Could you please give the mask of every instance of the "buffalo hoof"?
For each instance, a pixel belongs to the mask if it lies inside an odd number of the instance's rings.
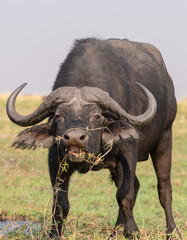
[[[52,229],[50,232],[49,237],[49,239],[55,239],[56,238],[60,239],[58,234],[56,230]]]
[[[134,239],[138,239],[140,238],[140,234],[137,230],[137,232],[129,233],[128,232],[124,233],[124,231],[122,229],[118,228],[117,227],[109,237],[108,240],[113,240],[118,239],[119,236],[123,236],[127,239],[136,240]]]
[[[126,237],[124,238],[133,240],[140,239],[140,233],[138,232],[134,232],[131,234],[132,233],[127,233],[123,235]]]
[[[62,240],[66,240],[67,238],[63,236],[58,236],[51,233],[50,232],[49,239],[50,240],[55,239]]]
[[[176,239],[176,235],[177,235],[177,239],[183,240],[183,239],[180,232],[178,228],[177,227],[171,232],[173,233],[168,233],[167,231],[166,235],[166,239],[168,240],[172,240]],[[174,235],[175,233],[175,237]]]
[[[49,238],[49,239],[53,239],[57,237],[57,235],[55,235],[51,232],[50,231]]]

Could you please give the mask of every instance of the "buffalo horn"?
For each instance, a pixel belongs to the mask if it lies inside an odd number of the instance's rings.
[[[59,89],[57,89],[50,93],[37,109],[32,113],[26,116],[23,116],[16,112],[15,103],[17,97],[20,92],[27,84],[28,83],[25,83],[20,86],[12,93],[8,99],[6,107],[8,117],[9,117],[11,121],[20,126],[30,126],[36,124],[40,122],[49,116],[54,113],[56,105],[59,103],[68,102],[73,98],[75,90],[78,88],[74,87],[63,87]]]
[[[132,115],[128,113],[122,108],[120,106],[113,98],[111,98],[109,94],[99,88],[83,87],[82,90],[82,94],[84,99],[88,101],[97,103],[99,105],[106,111],[108,115],[110,115],[110,113],[113,118],[120,119],[118,118],[124,119],[131,123],[135,126],[142,126],[147,124],[152,120],[155,115],[157,107],[157,104],[155,99],[153,95],[146,87],[141,84],[137,82],[137,83],[144,91],[147,97],[148,102],[148,106],[146,110],[143,114],[136,116]]]
[[[76,87],[62,87],[57,89],[50,93],[37,109],[32,113],[26,116],[21,115],[16,111],[15,104],[16,99],[19,93],[26,85],[26,83],[24,83],[13,92],[8,99],[6,109],[7,107],[7,113],[11,121],[20,126],[30,126],[36,124],[40,122],[49,116],[54,113],[56,106],[60,103],[68,103],[75,96]],[[93,87],[82,87],[81,92],[82,98],[89,102],[93,102],[99,105],[103,109],[110,115],[114,118],[118,119],[119,118],[124,119],[136,126],[140,126],[145,125],[150,122],[153,118],[156,112],[157,106],[155,98],[152,94],[146,87],[139,83],[137,83],[144,91],[147,97],[148,101],[148,105],[147,109],[142,115],[134,116],[128,113],[123,109],[120,106],[108,93],[99,88]]]

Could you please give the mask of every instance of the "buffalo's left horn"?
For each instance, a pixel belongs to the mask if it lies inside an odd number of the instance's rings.
[[[82,91],[83,99],[84,97],[87,101],[94,102],[101,106],[101,108],[105,109],[110,116],[110,113],[112,117],[117,119],[121,118],[126,120],[136,126],[142,126],[147,124],[152,120],[155,115],[157,107],[157,104],[155,99],[153,95],[146,87],[141,84],[137,82],[137,83],[144,91],[147,97],[148,102],[148,106],[146,110],[143,114],[136,116],[132,115],[128,113],[112,98],[110,96],[107,92],[104,91],[99,88],[92,87],[83,87],[81,91]]]
[[[63,87],[59,89],[57,89],[50,93],[37,109],[32,113],[26,116],[23,116],[18,113],[17,112],[15,106],[15,102],[18,95],[21,90],[25,87],[27,83],[24,83],[13,92],[8,99],[6,107],[8,117],[9,117],[11,121],[20,126],[30,126],[36,124],[40,122],[49,116],[54,113],[56,106],[60,103],[64,102],[68,102],[73,98],[74,94],[74,93],[77,88],[73,87]]]

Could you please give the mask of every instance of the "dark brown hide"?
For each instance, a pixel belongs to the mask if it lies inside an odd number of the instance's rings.
[[[91,170],[109,169],[112,178],[117,188],[116,196],[119,207],[119,211],[114,232],[110,237],[115,237],[120,225],[124,229],[123,233],[127,239],[134,239],[134,234],[139,231],[133,216],[133,210],[139,188],[138,178],[135,174],[137,162],[147,160],[149,155],[151,155],[158,182],[158,190],[160,202],[165,212],[167,232],[170,235],[176,226],[172,214],[172,191],[170,179],[172,143],[172,126],[176,113],[176,102],[172,80],[168,73],[161,55],[158,49],[149,44],[116,39],[102,40],[91,38],[76,41],[74,46],[61,66],[53,87],[53,91],[39,108],[29,116],[24,118],[15,111],[15,99],[22,87],[17,89],[12,95],[7,104],[7,112],[12,121],[22,126],[29,126],[38,123],[43,119],[50,115],[49,123],[34,126],[20,133],[14,144],[17,147],[25,148],[38,147],[41,143],[45,147],[50,147],[48,157],[51,182],[54,189],[53,222],[50,237],[60,236],[63,223],[69,212],[68,189],[69,181],[74,171],[85,173]],[[79,158],[77,162],[71,153],[75,154],[84,152],[84,159]],[[60,167],[65,162],[69,165],[65,172]],[[63,89],[69,89],[67,95]],[[95,156],[104,156],[98,160]],[[140,83],[140,88],[136,83]]]

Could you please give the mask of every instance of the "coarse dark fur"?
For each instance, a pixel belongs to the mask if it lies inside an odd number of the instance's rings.
[[[133,209],[138,191],[139,187],[139,183],[135,173],[137,161],[146,161],[150,153],[158,180],[158,190],[160,202],[166,213],[167,233],[171,233],[176,226],[173,219],[171,206],[172,200],[172,192],[170,179],[172,141],[172,126],[176,113],[176,102],[173,85],[172,81],[168,73],[159,50],[150,44],[140,43],[124,40],[110,39],[108,40],[88,39],[78,40],[64,62],[61,66],[52,90],[62,87],[71,86],[80,88],[86,86],[99,88],[109,93],[112,98],[124,109],[129,113],[135,115],[140,115],[147,109],[147,100],[144,93],[135,83],[139,82],[149,89],[155,97],[157,104],[157,111],[153,120],[148,124],[138,128],[123,120],[115,120],[103,115],[99,107],[95,105],[85,106],[77,113],[75,104],[69,106],[61,105],[55,115],[50,117],[49,123],[42,125],[38,125],[26,130],[20,134],[20,146],[38,146],[35,142],[43,142],[45,138],[44,146],[51,146],[49,150],[49,170],[52,184],[54,188],[53,225],[50,236],[61,235],[61,231],[63,220],[67,217],[69,209],[68,192],[68,186],[70,178],[73,172],[77,170],[81,173],[85,173],[90,170],[99,170],[103,168],[108,168],[112,178],[116,185],[117,191],[116,195],[119,206],[119,213],[115,227],[122,226],[124,229],[124,235],[131,240],[133,232],[138,232],[138,228],[134,220],[133,213]],[[63,141],[59,142],[57,141],[52,143],[52,139],[63,134],[69,129],[86,128],[91,129],[99,129],[96,131],[92,131],[89,136],[84,132],[80,131],[76,133],[81,137],[85,147],[88,151],[96,155],[104,152],[103,148],[111,139],[113,143],[112,148],[101,163],[93,166],[87,162],[76,162],[67,160],[69,165],[66,171],[59,172],[59,165],[65,155],[65,146],[70,136],[65,136]],[[58,181],[58,178],[63,179],[63,181]],[[31,139],[28,143],[28,138]]]

